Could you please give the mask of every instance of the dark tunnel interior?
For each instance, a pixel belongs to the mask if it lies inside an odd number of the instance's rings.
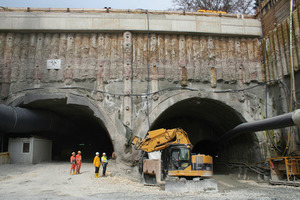
[[[57,99],[51,100],[47,100],[40,100],[24,105],[19,105],[20,107],[50,111],[61,117],[64,123],[69,124],[69,128],[50,132],[29,133],[23,134],[25,133],[10,134],[16,137],[33,136],[41,137],[52,140],[52,160],[61,161],[68,161],[72,152],[82,151],[83,162],[92,162],[96,152],[102,153],[105,152],[109,158],[114,150],[110,136],[100,120],[96,117],[94,115],[93,111],[88,107],[75,104],[67,104],[65,99]]]
[[[198,154],[205,154],[213,157],[214,167],[214,173],[221,173],[226,172],[226,167],[224,167],[227,162],[243,162],[251,163],[260,160],[260,152],[255,134],[251,133],[241,135],[234,139],[223,144],[216,144],[215,141],[225,133],[239,124],[245,122],[245,121],[240,114],[230,107],[218,101],[210,99],[193,98],[184,100],[166,109],[156,120],[152,125],[151,130],[162,128],[170,129],[175,128],[181,128],[186,131],[193,146],[192,152]]]

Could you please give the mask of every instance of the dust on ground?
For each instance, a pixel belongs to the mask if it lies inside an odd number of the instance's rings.
[[[97,178],[94,177],[94,166],[90,163],[82,163],[81,174],[77,175],[69,175],[70,164],[66,162],[51,162],[32,165],[8,164],[4,165],[0,165],[0,199],[101,199],[184,199],[248,199],[276,200],[283,199],[300,199],[300,188],[288,186],[273,186],[266,183],[260,183],[250,180],[236,180],[233,176],[225,175],[215,175],[214,177],[218,182],[219,192],[215,193],[195,192],[175,193],[164,191],[159,187],[155,186],[144,186],[137,177],[128,170],[120,168],[120,164],[116,166],[114,162],[110,162],[108,166],[108,176]]]

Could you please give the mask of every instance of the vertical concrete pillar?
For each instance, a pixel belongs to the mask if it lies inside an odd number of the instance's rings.
[[[125,32],[123,35],[123,52],[124,58],[124,72],[123,76],[124,80],[124,91],[125,97],[124,95],[123,110],[123,123],[127,125],[130,128],[132,128],[131,118],[132,108],[131,104],[132,104],[131,100],[132,86],[132,40],[132,34],[129,32]]]
[[[64,81],[65,85],[70,85],[72,84],[73,74],[74,65],[75,61],[74,56],[75,40],[74,39],[75,35],[71,33],[70,32],[67,36],[66,45],[66,55],[65,64],[63,68],[64,71],[63,76]]]
[[[236,61],[235,46],[235,42],[233,38],[229,38],[228,41],[227,45],[228,45],[227,57],[228,65],[228,72],[229,77],[228,81],[231,82],[235,82],[236,80],[236,75],[237,71],[236,66],[237,65]]]
[[[222,57],[221,53],[223,49],[222,48],[222,43],[221,38],[217,37],[215,37],[213,42],[214,46],[214,51],[215,63],[214,61],[215,73],[216,79],[221,81],[223,80],[223,76],[222,61]],[[216,83],[211,84],[216,87]]]
[[[11,66],[11,52],[13,44],[13,41],[14,39],[12,34],[8,34],[6,38],[6,45],[4,51],[4,60],[1,67],[2,74],[2,86],[1,90],[0,97],[6,97],[9,93],[10,89],[11,77],[11,71],[12,73]]]
[[[186,68],[187,62],[187,55],[188,57],[186,50],[186,40],[184,35],[180,35],[179,38],[179,65],[181,73],[180,83],[183,87],[187,86],[187,66]]]
[[[201,61],[200,79],[200,81],[205,82],[210,82],[210,78],[209,65],[209,56],[208,45],[208,41],[206,36],[200,36],[200,41]]]
[[[28,55],[27,60],[28,58],[28,65],[26,71],[26,78],[29,83],[32,81],[33,77],[33,72],[35,61],[36,44],[37,37],[36,33],[30,33],[29,40]],[[49,41],[51,41],[50,39]],[[50,55],[50,52],[49,53]]]
[[[171,39],[170,35],[165,35],[164,43],[165,47],[164,51],[165,65],[165,78],[169,81],[173,80],[172,79],[172,65],[171,48]]]
[[[82,34],[78,33],[80,34],[77,33],[74,38],[74,66],[68,67],[72,69],[74,73],[73,74],[73,80],[80,80],[81,75],[80,74],[81,57],[82,54],[81,53]]]
[[[192,76],[192,79],[199,81],[200,79],[200,75],[199,77],[201,70],[201,54],[200,45],[199,36],[193,36],[192,41],[192,60],[193,58],[192,62],[194,66],[194,72]]]
[[[154,92],[158,91],[158,73],[157,66],[155,65],[152,66],[151,85],[151,91]],[[153,100],[156,100],[154,101],[158,100],[159,96],[160,95],[156,94],[152,96]]]
[[[64,68],[66,64],[67,46],[67,33],[63,33],[59,34],[58,51],[58,55],[57,59],[60,59],[61,61],[61,69],[57,70],[57,81],[62,82],[64,81],[64,72],[63,68]]]
[[[35,55],[35,63],[33,75],[34,87],[36,88],[40,87],[40,82],[42,78],[41,68],[44,67],[43,64],[42,50],[43,48],[44,35],[43,33],[39,33],[37,37],[37,44]]]
[[[50,54],[49,54],[47,59],[58,59],[59,48],[58,43],[59,45],[59,34],[55,33],[50,35],[50,43],[48,44],[50,47]],[[60,70],[52,70],[54,69],[48,71],[50,71],[49,78],[50,78],[50,82],[55,82],[59,81],[57,76],[59,71],[62,71]]]
[[[103,81],[107,82],[111,77],[110,73],[111,69],[111,35],[108,33],[107,32],[104,36],[104,50],[103,48],[104,54],[104,59],[103,63],[104,67],[104,79]]]
[[[155,92],[158,91],[158,68],[161,66],[157,66],[157,62],[158,64],[159,62],[157,58],[158,58],[158,39],[156,34],[151,34],[150,39],[150,60],[150,67],[151,85],[151,92]],[[158,94],[156,94],[152,96],[153,101],[154,100],[156,100],[159,98]]]
[[[165,52],[164,54],[165,48],[164,36],[163,34],[159,34],[158,37],[157,41],[158,55],[157,54],[158,60],[158,73],[157,71],[158,75],[158,79],[164,79],[165,77]]]
[[[16,33],[15,35],[14,33],[14,47],[12,51],[12,55],[11,68],[12,71],[11,76],[11,83],[16,83],[18,79],[18,72],[20,68],[20,55],[21,49],[19,44],[20,44],[22,39],[22,35],[20,33]],[[1,53],[0,55],[2,55]]]

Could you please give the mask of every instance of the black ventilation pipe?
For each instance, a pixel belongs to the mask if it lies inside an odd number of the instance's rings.
[[[66,128],[65,120],[51,112],[38,110],[32,110],[24,108],[7,106],[0,103],[0,132],[11,132],[20,133],[25,132],[52,131],[57,131],[62,128]]]
[[[283,128],[293,126],[300,126],[300,109],[298,109],[293,112],[281,115],[274,117],[261,120],[252,122],[246,122],[239,125],[230,130],[220,137],[217,141],[217,143],[223,143],[232,139],[244,133],[245,133],[268,130],[275,129]]]

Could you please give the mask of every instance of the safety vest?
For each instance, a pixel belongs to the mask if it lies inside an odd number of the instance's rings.
[[[101,159],[101,160],[103,163],[107,163],[107,157],[106,156],[102,156]]]
[[[79,154],[77,154],[76,157],[76,163],[80,163],[82,159],[82,156]]]

